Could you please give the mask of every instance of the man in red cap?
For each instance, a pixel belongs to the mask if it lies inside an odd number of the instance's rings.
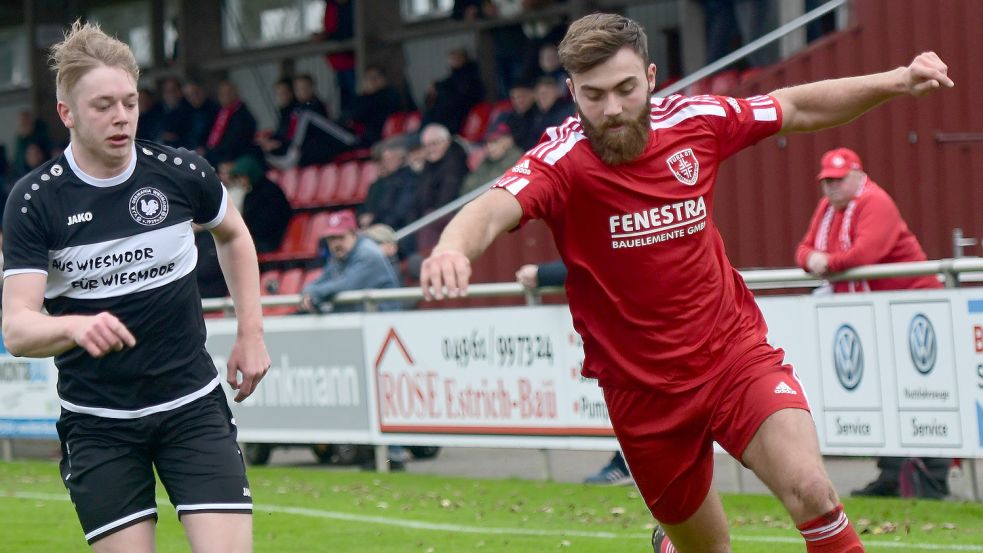
[[[847,148],[837,148],[824,154],[817,177],[824,194],[814,214],[808,231],[798,247],[795,261],[804,269],[819,277],[864,265],[901,262],[923,261],[927,259],[917,239],[909,229],[891,197],[865,174],[859,155]],[[831,284],[834,293],[886,290],[941,288],[941,284],[934,275],[853,281],[841,281]],[[894,457],[878,458],[879,476],[865,487],[851,492],[856,496],[898,496],[905,459]],[[951,459],[926,459],[914,460],[922,466],[925,480],[921,496],[939,498],[948,494],[947,474]]]
[[[391,265],[377,243],[371,239],[357,234],[357,226],[353,212],[349,210],[334,212],[329,217],[323,235],[326,239],[330,257],[322,274],[303,289],[300,310],[304,312],[323,312],[323,304],[329,302],[338,292],[354,290],[392,288],[399,287],[398,279]],[[334,312],[362,310],[362,304],[346,304],[329,309]],[[399,302],[380,302],[379,310],[399,310]]]
[[[865,173],[859,156],[851,149],[837,148],[824,154],[817,178],[824,194],[814,214],[808,231],[798,247],[796,257],[797,264],[811,273],[821,276],[864,265],[900,262],[925,261],[926,256],[916,238],[909,229],[890,196]],[[940,288],[942,284],[933,276],[919,276],[856,281],[844,281],[833,283],[833,291],[837,293],[846,292],[927,288]]]

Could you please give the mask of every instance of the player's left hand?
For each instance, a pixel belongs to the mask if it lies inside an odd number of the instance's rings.
[[[955,84],[947,75],[948,67],[935,52],[924,52],[916,57],[904,71],[903,82],[909,94],[916,96],[921,96],[941,87],[951,88]]]
[[[271,368],[271,360],[261,335],[252,337],[237,337],[229,357],[227,365],[227,381],[232,388],[239,391],[233,401],[241,402],[254,392],[260,381]]]

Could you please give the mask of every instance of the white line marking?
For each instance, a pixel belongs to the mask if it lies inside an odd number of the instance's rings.
[[[297,507],[270,505],[253,505],[254,513],[264,511],[320,518],[407,528],[413,529],[478,534],[548,536],[627,540],[642,540],[650,538],[650,534],[634,534],[607,532],[589,532],[573,530],[555,530],[499,527],[481,527],[429,522],[387,517],[354,514]],[[893,542],[867,539],[863,544],[869,549],[903,549],[907,551],[954,551],[983,552],[983,546],[950,544]],[[68,495],[27,492],[0,492],[0,498],[9,498],[48,501],[70,501]],[[731,534],[732,541],[748,542],[801,544],[803,540],[799,538],[788,537],[750,536]],[[157,501],[166,504],[168,500],[161,496]]]

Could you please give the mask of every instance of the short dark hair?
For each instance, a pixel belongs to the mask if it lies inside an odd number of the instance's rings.
[[[583,73],[608,60],[624,47],[628,47],[641,57],[644,63],[648,65],[647,37],[641,25],[631,19],[618,14],[593,14],[581,18],[571,24],[559,46],[558,53],[562,64],[569,74]]]

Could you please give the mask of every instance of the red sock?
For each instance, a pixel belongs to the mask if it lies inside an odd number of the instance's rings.
[[[864,549],[859,537],[846,516],[841,503],[830,512],[797,526],[806,542],[806,553],[863,553]]]

